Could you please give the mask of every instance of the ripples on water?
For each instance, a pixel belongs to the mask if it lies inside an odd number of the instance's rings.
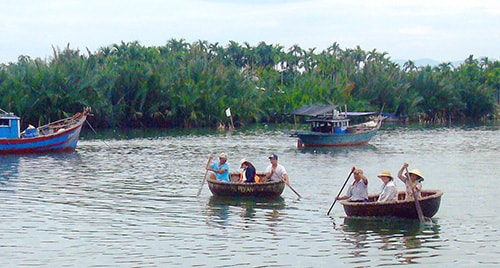
[[[279,130],[259,129],[231,134],[217,133],[113,133],[105,139],[83,137],[76,153],[20,156],[0,156],[0,195],[1,239],[0,252],[2,267],[46,266],[121,267],[193,266],[198,267],[255,266],[266,267],[326,267],[337,266],[358,267],[418,264],[429,266],[459,266],[498,265],[499,192],[495,186],[500,172],[498,153],[500,142],[497,128],[456,128],[424,129],[398,128],[382,130],[367,146],[331,149],[296,149],[296,141]],[[337,203],[329,217],[325,215],[353,165],[361,167],[369,177],[369,192],[379,192],[381,183],[375,176],[383,169],[390,169],[394,175],[404,161],[421,169],[426,177],[424,187],[444,190],[441,207],[432,224],[421,226],[418,222],[394,219],[345,219],[341,204]],[[286,188],[282,198],[253,200],[224,199],[212,197],[205,183],[201,196],[196,197],[209,153],[228,152],[230,168],[234,171],[238,170],[239,159],[246,157],[261,171],[268,165],[267,155],[272,152],[277,153],[290,174],[292,185],[304,197],[299,200],[291,190]]]

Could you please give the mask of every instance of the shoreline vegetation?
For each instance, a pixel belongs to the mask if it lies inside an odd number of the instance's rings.
[[[183,39],[171,39],[163,46],[143,46],[138,41],[116,44],[83,53],[68,46],[64,49],[54,48],[53,56],[46,60],[20,55],[17,62],[0,65],[0,108],[22,117],[24,126],[29,123],[41,125],[82,111],[83,107],[91,106],[94,116],[90,119],[96,128],[215,128],[228,122],[226,110],[230,108],[236,126],[258,123],[293,122],[292,111],[306,104],[335,104],[346,105],[350,111],[375,111],[409,117],[411,121],[438,123],[496,120],[499,111],[500,79],[500,61],[490,61],[487,57],[477,59],[471,54],[457,67],[448,62],[433,66],[416,66],[412,60],[401,65],[394,63],[386,52],[364,51],[360,47],[341,49],[337,42],[319,53],[314,49],[305,50],[296,45],[286,49],[280,45],[261,42],[254,46],[230,41],[226,46],[201,40],[189,44]]]

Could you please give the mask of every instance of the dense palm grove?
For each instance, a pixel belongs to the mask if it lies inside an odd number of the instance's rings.
[[[33,59],[27,56],[20,56],[18,62],[0,65],[0,108],[20,115],[27,122],[38,124],[58,119],[80,111],[86,106],[92,107],[95,116],[92,120],[94,127],[169,127],[173,128],[214,127],[220,122],[228,122],[224,111],[230,106],[234,121],[243,125],[258,122],[281,122],[292,119],[286,115],[303,104],[346,104],[349,110],[358,111],[374,110],[409,116],[413,119],[436,121],[476,120],[495,117],[500,87],[500,62],[483,58],[479,60],[470,55],[459,67],[444,62],[438,66],[416,67],[411,60],[401,66],[391,61],[387,54],[374,50],[366,52],[361,49],[341,49],[337,43],[318,53],[313,49],[305,50],[296,45],[287,49],[279,45],[272,45],[261,42],[256,47],[231,41],[225,46],[200,40],[191,44],[182,40],[170,39],[165,46],[143,46],[136,42],[117,44],[84,53],[68,48],[54,50],[54,55],[49,60]]]

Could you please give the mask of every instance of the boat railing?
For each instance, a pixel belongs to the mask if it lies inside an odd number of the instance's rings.
[[[62,129],[67,129],[65,128],[71,127],[79,123],[82,118],[82,117],[86,116],[91,113],[90,112],[90,108],[88,107],[84,109],[83,113],[77,113],[71,117],[61,119],[42,126],[38,127],[38,131],[39,131],[41,135],[50,135],[56,133]]]
[[[371,120],[369,121],[353,125],[352,125],[348,128],[348,132],[351,133],[356,133],[368,131],[380,128],[382,123],[385,118],[386,117],[380,116],[376,116],[378,117],[371,118]]]
[[[432,190],[428,189],[430,190],[425,190],[421,191],[421,198],[418,199],[421,201],[435,198],[442,195],[444,193],[440,190]],[[406,195],[406,191],[399,191],[398,194],[398,200],[396,201],[387,201],[382,203],[396,203],[415,202],[412,200],[407,200],[405,199]],[[378,201],[379,194],[370,194],[368,197],[369,203],[377,203]],[[340,202],[343,203],[348,203],[352,205],[356,205],[358,203],[354,202],[349,202],[348,200],[344,200]],[[359,205],[362,205],[366,203],[364,203],[359,203]]]
[[[16,115],[12,112],[8,112],[0,108],[0,115],[5,116],[14,116]]]
[[[230,182],[224,181],[219,180],[211,178],[207,178],[207,181],[210,181],[211,183],[220,184],[242,185],[242,186],[261,185],[270,185],[284,183],[284,181],[282,180],[278,181],[274,181],[256,182],[247,182],[235,181],[231,180]]]

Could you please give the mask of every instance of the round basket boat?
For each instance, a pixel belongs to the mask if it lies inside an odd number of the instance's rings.
[[[399,192],[397,201],[383,202],[377,202],[378,195],[369,195],[369,202],[350,202],[346,200],[341,201],[341,203],[347,216],[354,217],[395,217],[417,219],[418,215],[414,201],[410,201],[404,200],[405,192]],[[424,190],[421,192],[422,197],[419,202],[424,216],[430,218],[434,216],[438,212],[443,192],[439,190]]]
[[[284,190],[285,186],[285,182],[283,181],[262,182],[256,183],[248,183],[236,181],[240,174],[235,173],[231,173],[231,182],[227,182],[209,179],[207,181],[209,188],[213,195],[220,196],[245,197],[253,196],[254,197],[273,197],[280,196]],[[259,176],[264,174],[258,174]]]

